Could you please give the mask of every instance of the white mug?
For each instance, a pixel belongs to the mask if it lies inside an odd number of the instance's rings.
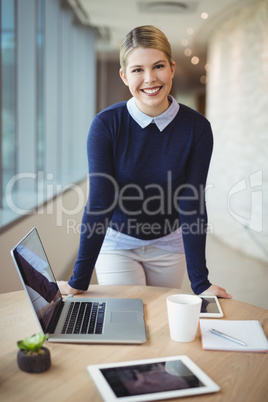
[[[171,339],[178,342],[190,342],[194,340],[196,335],[199,319],[201,308],[202,299],[196,295],[180,294],[176,294],[167,297],[167,307],[169,324],[170,334]]]

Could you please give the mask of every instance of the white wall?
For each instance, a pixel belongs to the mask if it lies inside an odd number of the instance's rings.
[[[215,142],[213,156],[208,179],[207,202],[208,206],[209,220],[213,227],[213,232],[225,243],[247,254],[262,260],[268,261],[268,160],[267,156],[268,142],[268,0],[261,0],[250,6],[244,8],[224,21],[214,31],[209,42],[208,61],[210,68],[207,87],[207,115],[212,124]]]

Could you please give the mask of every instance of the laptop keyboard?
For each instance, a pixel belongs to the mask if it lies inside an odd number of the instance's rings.
[[[91,302],[71,302],[64,325],[62,330],[62,334],[102,334],[103,330],[103,326],[106,304],[107,303]]]

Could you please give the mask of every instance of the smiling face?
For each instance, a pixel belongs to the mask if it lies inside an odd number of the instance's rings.
[[[175,62],[170,63],[165,53],[156,49],[150,48],[137,47],[129,52],[125,69],[120,71],[120,75],[124,83],[128,86],[131,93],[135,98],[137,107],[144,113],[150,116],[155,117],[163,113],[169,106],[168,95],[172,86],[172,81],[175,71]]]

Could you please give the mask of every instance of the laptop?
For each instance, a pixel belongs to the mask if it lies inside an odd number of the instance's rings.
[[[144,316],[143,303],[141,299],[105,298],[81,298],[70,295],[65,298],[62,297],[37,230],[35,227],[10,251],[20,278],[39,324],[41,330],[48,335],[48,341],[55,342],[82,343],[142,343],[146,341],[146,334]]]

